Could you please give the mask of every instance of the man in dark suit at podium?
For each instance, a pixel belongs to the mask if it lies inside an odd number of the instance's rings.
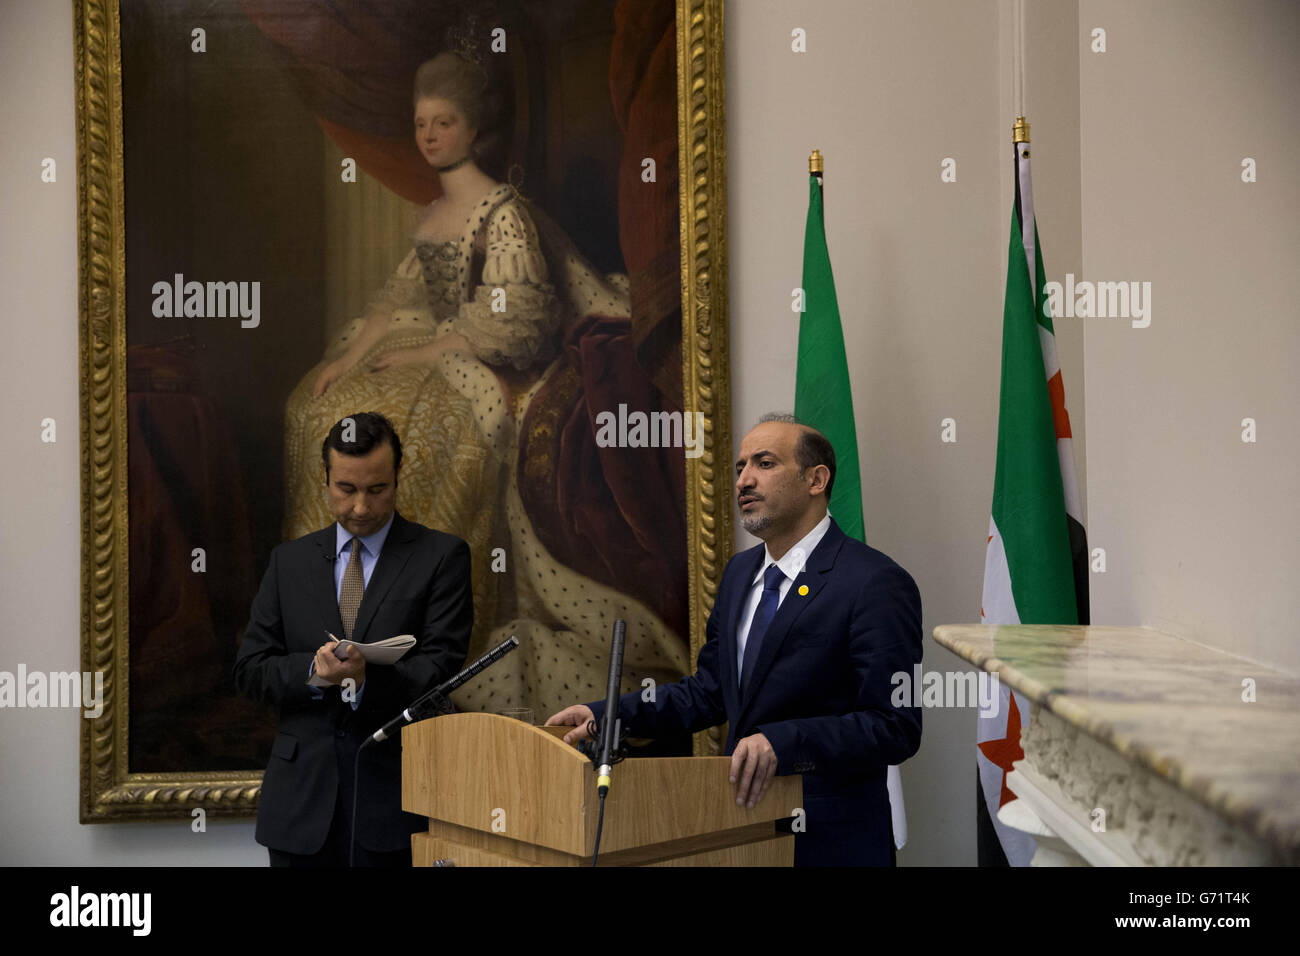
[[[922,656],[920,596],[911,576],[884,554],[842,533],[826,509],[835,474],[834,450],[821,433],[786,416],[768,416],[744,437],[736,464],[735,490],[744,528],[765,542],[732,558],[723,573],[694,675],[657,689],[650,702],[634,691],[619,698],[619,718],[634,737],[697,731],[728,722],[727,753],[738,804],[757,805],[772,775],[803,774],[803,833],[795,826],[795,865],[892,865],[894,850],[886,777],[888,765],[901,763],[919,749],[921,708],[891,704],[891,674],[910,673]],[[604,701],[569,706],[546,723],[577,726],[564,739],[575,743],[587,733],[587,723],[603,716]]]
[[[241,694],[280,706],[279,724],[261,789],[255,839],[269,849],[272,866],[348,866],[356,799],[356,864],[370,866],[410,866],[411,834],[428,826],[422,817],[400,810],[400,738],[367,747],[354,780],[354,762],[361,742],[423,693],[455,674],[465,663],[473,617],[469,548],[460,538],[405,520],[394,509],[402,453],[400,440],[386,417],[360,412],[333,425],[321,449],[334,525],[274,548],[233,667],[235,683]],[[413,634],[418,642],[394,665],[368,664],[354,647],[339,661],[327,633],[365,644],[403,634]],[[327,690],[307,685],[313,673],[330,683]]]

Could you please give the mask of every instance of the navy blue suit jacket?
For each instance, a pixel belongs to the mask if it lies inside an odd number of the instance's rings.
[[[777,775],[802,774],[806,831],[796,835],[795,865],[890,865],[892,832],[886,777],[888,765],[902,763],[920,748],[921,708],[891,705],[891,674],[910,673],[922,656],[920,595],[912,577],[886,555],[848,536],[833,521],[785,596],[761,644],[746,698],[740,696],[737,668],[737,635],[746,594],[765,557],[763,544],[736,555],[725,568],[693,676],[656,689],[654,701],[643,701],[639,691],[621,695],[619,709],[624,728],[634,736],[649,737],[699,730],[729,722],[725,754],[732,754],[739,739],[760,732],[770,741],[778,759]],[[598,720],[603,716],[604,701],[589,704]]]

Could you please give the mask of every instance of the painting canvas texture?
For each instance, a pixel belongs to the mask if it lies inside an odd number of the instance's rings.
[[[267,760],[275,716],[235,694],[230,672],[253,595],[275,545],[331,524],[319,451],[329,425],[351,413],[376,410],[392,420],[405,446],[396,507],[405,518],[463,537],[471,546],[475,620],[470,659],[515,634],[521,647],[453,697],[463,711],[531,708],[539,721],[567,704],[603,698],[610,631],[617,617],[629,625],[623,689],[677,679],[689,670],[684,448],[609,441],[608,415],[683,413],[675,3],[671,2],[286,2],[279,0],[157,3],[123,0],[121,8],[125,215],[130,613],[130,771],[260,770]],[[414,130],[416,70],[441,53],[445,69],[424,97],[447,100],[478,121],[471,161],[493,183],[452,229],[435,211],[444,189]],[[353,347],[376,311],[384,314],[380,335],[358,358]],[[690,752],[687,740],[664,742],[658,752]]]

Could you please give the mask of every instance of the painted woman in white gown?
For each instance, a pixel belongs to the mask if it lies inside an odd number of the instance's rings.
[[[524,508],[519,485],[520,426],[533,400],[556,370],[560,342],[571,324],[584,315],[628,317],[626,277],[598,274],[554,223],[509,185],[497,183],[478,168],[472,148],[483,114],[486,80],[476,64],[446,52],[421,66],[415,81],[415,137],[423,156],[437,169],[443,195],[424,209],[409,252],[361,316],[345,327],[286,401],[286,538],[297,537],[330,524],[319,446],[330,425],[351,412],[380,411],[392,421],[403,441],[405,454],[398,485],[398,509],[409,519],[462,537],[471,545],[475,619],[470,659],[515,633],[522,646],[455,695],[455,704],[467,711],[530,707],[539,718],[575,700],[602,698],[610,629],[615,618],[627,619],[626,688],[643,680],[674,681],[688,671],[687,635],[675,633],[649,606],[558,561],[544,546]]]

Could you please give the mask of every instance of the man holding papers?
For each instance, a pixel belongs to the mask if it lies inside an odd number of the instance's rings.
[[[353,765],[361,742],[415,699],[464,666],[473,619],[469,548],[462,539],[403,519],[394,509],[402,453],[400,440],[386,417],[360,412],[333,425],[321,448],[333,525],[277,547],[257,593],[233,669],[238,692],[279,706],[279,722],[261,791],[255,839],[269,849],[272,866],[348,865],[355,798],[356,842],[354,862],[370,866],[410,866],[410,834],[424,828],[423,819],[400,808],[400,744],[397,737],[365,749],[356,780]],[[339,656],[337,638],[367,645],[407,633],[417,643],[392,664],[368,663],[356,646]]]

